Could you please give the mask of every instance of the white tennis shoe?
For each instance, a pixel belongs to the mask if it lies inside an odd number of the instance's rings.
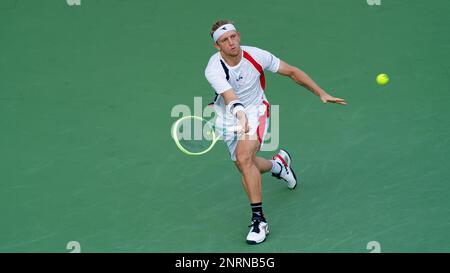
[[[246,239],[248,244],[257,244],[261,243],[265,241],[267,235],[269,234],[268,223],[261,220],[262,219],[255,218],[257,219],[252,219],[252,223],[249,225],[250,229]]]
[[[297,178],[294,171],[291,166],[292,160],[288,152],[282,149],[280,149],[279,153],[273,157],[274,161],[281,165],[281,170],[279,174],[272,173],[272,177],[273,176],[279,179],[282,179],[287,182],[287,186],[291,189],[295,189],[297,185]]]

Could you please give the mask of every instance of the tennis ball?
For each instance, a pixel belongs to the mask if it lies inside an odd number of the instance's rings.
[[[387,74],[378,74],[376,78],[376,82],[380,85],[385,85],[389,82],[389,78]]]

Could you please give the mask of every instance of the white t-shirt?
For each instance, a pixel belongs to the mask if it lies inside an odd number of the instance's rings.
[[[242,102],[246,108],[248,107],[261,105],[264,97],[264,91],[261,85],[260,78],[260,73],[250,60],[244,57],[244,51],[248,53],[264,70],[268,70],[274,73],[277,73],[280,63],[280,59],[276,57],[269,52],[255,47],[245,46],[241,46],[243,56],[239,64],[233,67],[228,65],[222,58],[219,51],[211,57],[205,70],[205,76],[217,94],[219,94],[215,102],[215,109],[225,111],[225,104],[223,98],[220,94],[232,88],[235,93]]]

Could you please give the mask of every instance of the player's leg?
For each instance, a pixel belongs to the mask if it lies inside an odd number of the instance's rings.
[[[257,139],[255,139],[250,136],[246,136],[239,140],[237,144],[235,153],[236,155],[236,159],[235,163],[243,178],[244,189],[245,189],[249,199],[251,203],[256,203],[261,202],[261,174],[258,168],[255,163],[256,152],[258,151],[260,145]]]
[[[235,163],[242,175],[243,186],[247,194],[251,204],[252,213],[251,228],[246,239],[248,244],[257,244],[263,242],[269,232],[268,225],[263,213],[262,207],[261,174],[256,164],[256,153],[259,149],[260,143],[256,137],[248,136],[243,139],[240,139],[237,144],[235,153],[236,157],[236,161]]]
[[[261,157],[256,156],[255,159],[255,163],[257,167],[260,172],[260,173],[264,173],[268,172],[272,170],[273,164],[271,161]]]
[[[255,163],[261,173],[271,171],[273,176],[279,179],[286,181],[289,188],[294,189],[297,184],[297,179],[291,165],[291,157],[285,150],[281,149],[278,154],[275,155],[272,160],[268,160],[260,157],[255,157]],[[268,110],[267,107],[266,111],[260,111],[258,121],[258,126],[256,132],[258,138],[260,142],[262,148],[265,137],[267,133],[267,129],[269,125]]]
[[[291,158],[289,154],[284,150],[280,150],[279,153],[274,156],[272,160],[268,160],[261,157],[255,157],[255,163],[260,173],[264,173],[270,171],[272,172],[272,176],[283,180],[287,182],[287,186],[291,189],[295,188],[297,184],[297,179],[291,165]],[[269,118],[267,117],[266,112],[259,112],[260,115],[258,119],[258,123],[256,131],[256,134],[261,145],[262,146],[266,135],[269,122]]]

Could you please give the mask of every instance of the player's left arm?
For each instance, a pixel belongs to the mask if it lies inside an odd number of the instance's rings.
[[[328,102],[333,103],[337,103],[343,105],[348,105],[344,99],[336,98],[330,95],[317,85],[305,72],[294,66],[292,66],[285,62],[280,59],[280,64],[277,73],[289,77],[297,83],[302,86],[306,88],[318,96],[319,96],[323,103],[327,103]]]

